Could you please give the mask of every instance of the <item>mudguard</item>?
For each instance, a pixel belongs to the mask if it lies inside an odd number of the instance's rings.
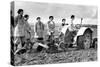
[[[93,29],[92,29],[88,27],[82,27],[78,30],[77,35],[78,36],[83,35],[86,30],[89,29],[93,32]]]
[[[89,29],[93,32],[93,29],[92,29],[88,27],[81,27],[78,31],[76,37],[75,35],[73,44],[75,44],[78,36],[79,36],[83,35],[86,30]]]

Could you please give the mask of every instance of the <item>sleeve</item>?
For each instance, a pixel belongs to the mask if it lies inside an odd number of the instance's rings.
[[[35,25],[35,32],[37,32],[37,22]]]
[[[30,33],[31,28],[28,22],[27,23],[27,29]]]
[[[43,23],[43,31],[45,26]]]
[[[53,22],[54,26],[55,29],[55,22]]]
[[[47,23],[47,29],[49,29],[49,20]]]

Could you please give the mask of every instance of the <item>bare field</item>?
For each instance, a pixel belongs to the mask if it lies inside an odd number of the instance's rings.
[[[22,65],[29,65],[42,64],[46,64],[59,63],[63,63],[78,62],[83,62],[92,61],[96,61],[97,59],[97,50],[93,49],[90,49],[86,50],[72,50],[64,52],[55,53],[51,53],[53,54],[43,52],[37,53],[26,53],[22,55],[18,55],[20,56],[16,55],[15,58],[15,65],[19,65],[17,66]]]

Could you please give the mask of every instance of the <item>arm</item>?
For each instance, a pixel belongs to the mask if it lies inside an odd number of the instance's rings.
[[[55,22],[53,22],[54,24],[54,29],[55,27]]]
[[[43,31],[45,26],[43,23]]]
[[[31,28],[28,22],[27,25],[27,31],[30,32],[31,32]]]
[[[47,28],[49,31],[49,20],[47,23]]]
[[[37,32],[37,22],[35,25],[35,32]]]

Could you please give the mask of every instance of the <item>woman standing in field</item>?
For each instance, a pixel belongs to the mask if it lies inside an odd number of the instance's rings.
[[[17,13],[19,14],[15,17],[15,23],[14,23],[15,24],[15,31],[14,31],[15,42],[18,41],[20,42],[20,45],[17,45],[18,46],[18,48],[22,48],[24,46],[24,41],[23,41],[24,40],[24,34],[25,32],[24,32],[24,24],[25,24],[25,21],[23,16],[23,9],[19,9]],[[16,48],[17,48],[17,47]]]
[[[25,39],[30,39],[31,38],[31,34],[30,31],[31,33],[31,28],[28,22],[29,17],[30,16],[26,14],[25,16],[24,14],[25,23],[25,27],[24,25],[25,29]]]
[[[35,27],[35,31],[39,39],[40,38],[41,39],[42,38],[43,40],[44,34],[44,25],[41,21],[41,18],[39,17],[38,16],[36,20],[37,20]]]
[[[68,25],[68,22],[66,25],[66,19],[62,19],[62,26]]]
[[[66,29],[69,25],[70,24],[66,23],[66,19],[62,19],[61,30],[61,32],[65,33]]]
[[[55,32],[55,22],[53,21],[54,17],[53,16],[49,16],[49,21],[47,22],[49,31],[49,35],[52,35],[50,34]]]

